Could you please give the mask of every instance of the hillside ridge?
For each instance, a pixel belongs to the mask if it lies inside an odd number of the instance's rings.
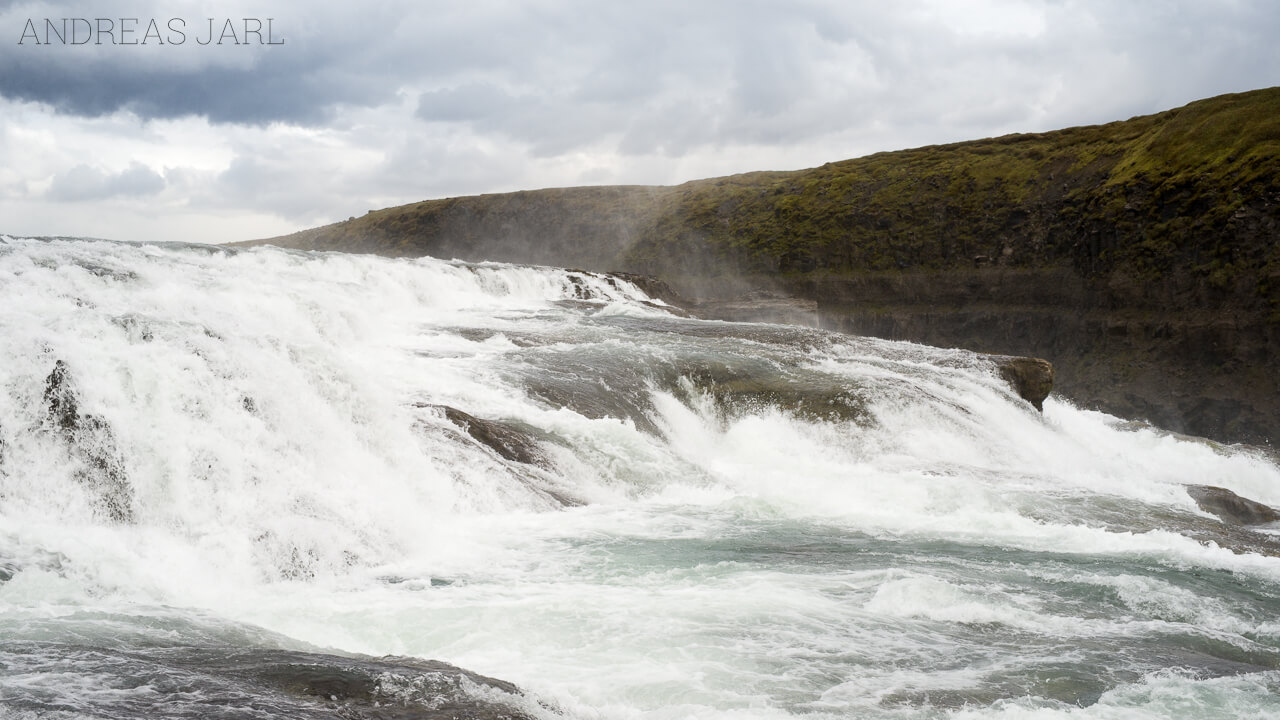
[[[655,274],[692,299],[716,301],[763,290],[815,302],[811,323],[855,333],[1047,358],[1057,366],[1060,393],[1080,404],[1208,437],[1266,443],[1280,436],[1280,138],[1280,87],[1203,99],[1175,109],[1115,122],[879,153],[795,171],[760,171],[666,186],[590,186],[447,198],[373,211],[362,217],[259,242],[297,248],[545,264]]]

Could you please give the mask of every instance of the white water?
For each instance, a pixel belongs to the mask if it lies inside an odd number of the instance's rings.
[[[552,269],[354,256],[2,238],[0,263],[0,566],[17,570],[0,588],[0,638],[108,645],[220,642],[432,657],[510,681],[572,717],[1280,717],[1280,560],[1188,536],[1218,523],[1197,509],[1182,484],[1216,485],[1280,506],[1280,470],[1262,454],[1125,425],[1050,398],[1042,417],[997,380],[988,362],[969,353],[799,330],[675,319],[624,282]],[[718,363],[794,385],[852,388],[864,419],[814,419],[765,402],[725,405],[688,369]],[[546,470],[507,460],[456,430],[441,405],[529,431],[554,465]],[[46,387],[57,361],[64,363],[81,412],[110,429],[69,444],[50,418]],[[114,461],[127,481],[128,522],[113,521],[89,455]],[[19,688],[53,679],[0,669],[0,705]],[[62,692],[84,699],[94,694],[93,682]]]

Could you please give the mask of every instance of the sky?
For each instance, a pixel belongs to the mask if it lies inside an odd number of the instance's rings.
[[[215,243],[269,237],[423,199],[548,187],[608,184],[666,184],[754,170],[798,169],[875,152],[1124,119],[1216,95],[1280,85],[1280,2],[1265,0],[927,0],[805,2],[610,0],[341,2],[264,0],[211,3],[107,0],[56,3],[0,0],[0,233]]]

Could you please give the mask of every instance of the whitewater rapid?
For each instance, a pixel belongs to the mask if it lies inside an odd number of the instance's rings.
[[[1269,532],[1229,528],[1196,507],[1184,485],[1214,485],[1280,507],[1280,469],[1266,452],[1174,435],[1048,399],[1043,415],[1016,397],[983,355],[782,326],[685,319],[627,282],[606,275],[548,268],[289,251],[0,237],[0,712],[19,717],[214,717],[254,717],[225,697],[254,697],[253,683],[208,659],[207,652],[392,655],[444,661],[518,686],[503,702],[528,717],[636,718],[1053,717],[1280,717],[1280,564]],[[374,695],[401,709],[429,702],[420,676],[402,668]],[[530,449],[525,462],[477,436],[485,427]],[[177,690],[155,679],[188,672],[200,677]],[[306,704],[296,717],[329,716]]]

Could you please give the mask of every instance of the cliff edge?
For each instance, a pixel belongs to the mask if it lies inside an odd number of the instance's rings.
[[[752,173],[661,187],[628,186],[565,188],[423,201],[261,242],[296,248],[532,263],[655,274],[695,301],[729,303],[758,294],[800,301],[813,309],[788,318],[854,333],[1050,359],[1056,368],[1056,392],[1082,405],[1221,440],[1271,443],[1280,433],[1280,87],[1198,101],[1178,109],[1108,124],[883,153],[797,171]]]

